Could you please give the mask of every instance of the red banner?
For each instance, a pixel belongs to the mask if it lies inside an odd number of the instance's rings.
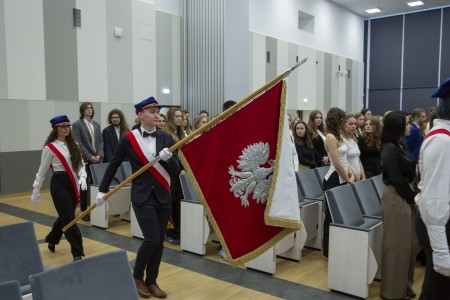
[[[274,167],[270,162],[276,159],[277,150],[280,146],[279,139],[282,128],[280,120],[280,115],[284,119],[285,112],[281,100],[285,101],[283,82],[279,82],[269,90],[241,108],[200,136],[192,140],[181,148],[180,157],[191,180],[205,207],[211,222],[232,263],[243,263],[257,256],[291,231],[281,227],[267,226],[264,221],[265,207],[274,191],[270,192]]]

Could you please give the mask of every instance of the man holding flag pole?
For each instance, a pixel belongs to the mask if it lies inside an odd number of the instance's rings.
[[[133,188],[143,182],[142,173],[148,174],[147,169],[164,159],[168,161],[164,164],[176,166],[176,159],[170,157],[170,153],[179,148],[183,164],[207,212],[209,218],[232,265],[244,264],[260,255],[284,237],[301,228],[294,167],[292,161],[290,135],[286,115],[286,83],[282,80],[307,60],[305,58],[289,70],[277,77],[194,132],[168,149],[157,148],[160,155],[153,160],[139,160],[142,166],[137,172],[138,162],[133,167],[135,173],[107,194],[99,194],[95,205],[100,205],[118,190],[133,179]],[[266,128],[262,129],[259,123],[250,124],[245,120],[258,118],[262,115],[266,116],[265,121]],[[105,193],[110,181],[106,175],[99,190]],[[63,230],[70,228],[83,214],[70,223]],[[107,175],[116,171],[108,168]],[[95,208],[94,204],[85,213]],[[170,141],[163,146],[170,147]],[[224,148],[224,139],[228,147]]]

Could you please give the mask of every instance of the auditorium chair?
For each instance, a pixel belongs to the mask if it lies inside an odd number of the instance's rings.
[[[351,185],[353,189],[355,194],[362,213],[365,216],[367,216],[381,219],[381,205],[376,191],[373,185],[371,180],[364,180],[358,181]]]
[[[125,299],[133,300],[138,298],[126,252],[122,250],[98,255],[71,263],[30,276],[30,281],[33,298],[33,300],[77,300],[81,299],[88,300],[101,299],[120,300]]]
[[[184,251],[202,255],[206,254],[206,245],[210,236],[211,231],[209,223],[207,219],[205,210],[187,174],[185,173],[179,175],[182,189],[184,197],[181,201],[180,231],[180,248]]]
[[[320,250],[322,249],[323,223],[324,218],[323,209],[323,204],[324,196],[321,183],[320,183],[317,175],[315,169],[303,171],[301,172],[297,172],[297,183],[299,187],[299,190],[303,197],[305,201],[318,201],[316,205],[318,207],[314,207],[314,212],[310,209],[300,218],[309,224],[317,223],[317,226],[315,230],[310,230],[308,233],[308,238],[304,246]]]
[[[385,183],[384,185],[382,178],[382,176],[381,174],[370,178],[371,181],[377,193],[379,201],[381,202],[382,195],[385,187]]]
[[[323,182],[324,178],[328,171],[330,167],[328,166],[322,166],[324,167],[319,167],[314,169],[315,172],[321,187],[322,187],[323,190]]]
[[[379,218],[364,217],[361,211],[351,185],[346,184],[326,191],[325,195],[331,214],[333,222],[330,225],[328,268],[328,286],[331,290],[356,296],[356,297],[367,298],[368,294],[369,285],[374,279],[381,261],[382,223]]]
[[[109,216],[114,215],[124,214],[125,218],[127,218],[131,204],[131,184],[128,184],[115,193],[115,194],[108,198],[107,205],[103,205],[92,210],[91,213],[91,225],[105,229],[108,228]],[[99,164],[91,164],[90,166],[93,183],[90,187],[90,199],[96,199],[99,187],[109,163],[101,163]],[[110,191],[124,180],[123,175],[122,166],[117,171],[109,187]]]
[[[20,286],[18,281],[16,280],[10,280],[12,281],[8,281],[0,283],[0,295],[1,299],[10,300],[22,300],[22,298]]]
[[[29,276],[43,271],[44,269],[34,229],[33,222],[24,222],[15,224],[7,225],[0,227],[0,283],[13,280],[17,280],[20,285],[21,294],[23,295],[23,299],[31,299],[31,289],[29,283]]]

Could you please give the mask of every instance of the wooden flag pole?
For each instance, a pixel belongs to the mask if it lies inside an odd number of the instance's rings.
[[[169,148],[168,151],[172,152],[181,147],[197,136],[204,133],[211,127],[228,117],[241,107],[269,89],[280,81],[289,76],[291,72],[307,61],[306,57],[294,66],[282,74],[276,77],[254,92],[235,104],[225,111],[214,118],[205,125],[199,128]],[[104,200],[108,200],[110,197],[127,184],[147,170],[152,166],[161,160],[159,156],[142,167],[110,191],[104,196]],[[96,204],[94,203],[63,228],[62,231],[65,232],[95,208],[96,208]]]

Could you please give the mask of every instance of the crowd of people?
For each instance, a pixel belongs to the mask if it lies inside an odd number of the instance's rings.
[[[436,175],[439,164],[448,165],[444,152],[450,141],[450,133],[435,137],[441,144],[431,139],[426,141],[432,146],[422,149],[426,134],[435,132],[433,125],[445,131],[450,127],[450,78],[440,88],[433,96],[443,99],[438,109],[431,107],[429,116],[419,107],[409,114],[401,111],[388,111],[383,115],[373,116],[367,107],[354,115],[335,107],[328,110],[326,117],[318,110],[312,111],[306,121],[288,115],[298,172],[323,166],[330,166],[323,180],[323,191],[342,185],[349,184],[381,174],[386,186],[381,199],[383,227],[381,296],[386,299],[409,299],[416,296],[412,288],[416,255],[421,246],[427,254],[427,269],[421,299],[450,299],[450,255],[448,250],[449,232],[449,195],[447,188],[439,193],[439,182],[448,187],[450,175],[448,169]],[[154,296],[162,299],[168,295],[156,284],[164,241],[174,244],[180,244],[180,202],[183,197],[179,176],[183,171],[175,150],[172,154],[167,149],[209,121],[208,111],[201,111],[192,121],[188,112],[178,107],[170,107],[163,115],[155,98],[151,97],[135,105],[136,119],[131,131],[123,113],[115,108],[108,115],[108,126],[102,130],[99,124],[94,119],[94,109],[91,103],[81,103],[79,120],[71,124],[67,116],[57,116],[50,120],[52,129],[43,149],[41,163],[33,187],[31,202],[36,205],[40,200],[40,189],[50,166],[53,171],[50,189],[58,217],[46,239],[50,251],[54,252],[63,234],[62,228],[74,218],[76,208],[79,201],[81,212],[89,205],[88,192],[90,180],[89,165],[105,162],[109,164],[95,200],[97,206],[105,204],[104,196],[117,169],[123,160],[129,160],[134,172],[158,155],[162,159],[154,168],[133,180],[131,203],[144,236],[144,240],[139,250],[133,275],[139,295],[146,297]],[[74,261],[84,257],[81,233],[75,225],[64,233],[71,246]],[[329,208],[325,205],[325,215],[323,239],[323,257],[328,258],[329,225],[332,220]],[[418,176],[417,162],[423,178],[430,178],[430,182],[422,182]],[[237,103],[231,100],[224,103],[224,110]],[[166,231],[168,221],[173,223],[173,228]],[[416,224],[418,229],[420,245],[417,240]],[[218,254],[226,259],[224,252]],[[439,197],[439,203],[432,202]]]

